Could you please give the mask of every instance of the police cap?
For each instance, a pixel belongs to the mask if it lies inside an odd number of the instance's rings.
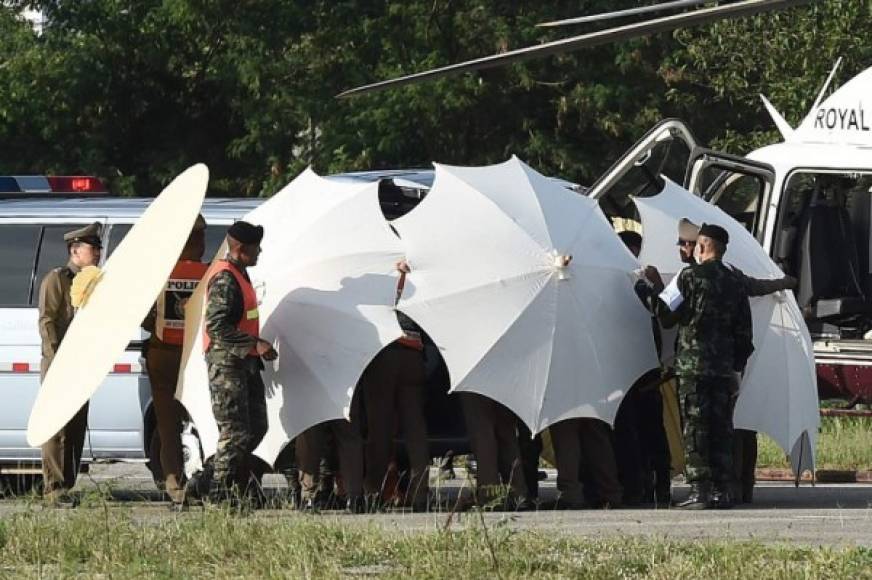
[[[707,237],[720,242],[725,246],[729,243],[729,235],[726,229],[720,226],[713,224],[703,224],[699,231],[699,235]]]
[[[102,226],[98,221],[76,230],[71,231],[64,234],[64,241],[69,245],[77,242],[81,242],[98,248],[102,248],[101,236],[102,230]]]
[[[696,242],[701,228],[687,218],[682,218],[678,224],[678,236],[680,241]]]
[[[262,226],[256,226],[244,221],[238,221],[228,228],[228,236],[243,244],[259,244],[263,238],[264,230]]]

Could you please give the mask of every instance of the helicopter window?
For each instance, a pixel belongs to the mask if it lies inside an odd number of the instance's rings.
[[[872,175],[858,173],[794,172],[785,183],[773,247],[773,257],[786,272],[798,277],[797,301],[804,310],[812,332],[819,335],[850,337],[862,337],[872,326],[872,253],[870,249],[870,224],[872,220],[872,204],[870,198]]]
[[[632,197],[650,197],[662,191],[663,183],[660,176],[664,176],[680,184],[691,152],[686,143],[679,139],[670,139],[656,143],[652,149],[646,151],[620,179],[606,190],[599,198],[600,205],[606,215],[612,218],[628,218],[638,220],[639,216],[632,201]]]
[[[706,167],[701,177],[700,188],[703,198],[710,201],[739,222],[753,235],[757,235],[760,216],[760,209],[767,186],[766,182],[758,175],[739,173],[731,170],[726,171],[716,165]]]

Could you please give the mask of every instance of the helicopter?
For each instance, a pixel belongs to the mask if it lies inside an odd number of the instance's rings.
[[[743,157],[703,148],[688,126],[678,119],[665,119],[650,130],[584,193],[597,201],[616,226],[630,227],[639,217],[631,198],[656,194],[663,186],[663,175],[725,211],[751,232],[780,267],[799,281],[795,294],[813,339],[820,398],[847,399],[846,410],[825,410],[825,414],[872,415],[869,411],[850,411],[858,403],[872,403],[872,184],[872,92],[872,68],[866,70],[824,99],[840,65],[837,61],[806,118],[794,129],[764,96],[762,101],[785,141],[756,150]],[[657,33],[803,5],[808,0],[743,0],[632,23],[365,85],[340,93],[341,99],[468,72],[482,70]],[[541,24],[550,27],[611,20],[655,12],[698,7],[708,3],[700,0],[676,0],[647,6]]]

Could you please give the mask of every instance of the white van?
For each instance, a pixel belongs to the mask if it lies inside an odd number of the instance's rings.
[[[103,195],[81,196],[94,191],[80,189],[72,191],[75,197],[61,197],[44,183],[46,178],[31,178],[28,197],[3,199],[11,184],[0,178],[0,318],[0,476],[40,472],[40,451],[26,443],[26,426],[38,390],[41,346],[37,323],[39,284],[47,271],[67,263],[67,250],[63,233],[97,221],[103,224],[104,261],[148,206],[152,199],[110,197]],[[161,482],[158,437],[151,402],[150,388],[141,357],[141,348],[148,334],[141,330],[132,336],[126,352],[117,360],[113,371],[91,400],[83,460],[84,469],[92,461],[147,461],[156,481]],[[435,368],[428,374],[427,418],[431,456],[466,450],[466,437],[457,402],[447,395],[447,370]],[[433,169],[354,172],[328,177],[337,181],[380,182],[380,204],[387,219],[392,219],[412,208],[425,196],[434,179]],[[206,199],[202,212],[207,222],[205,258],[211,259],[223,239],[228,226],[258,206],[263,199],[224,199]],[[198,448],[185,448],[186,456],[199,461]],[[555,182],[575,191],[579,186],[555,178]],[[184,440],[196,445],[196,438]]]
[[[39,284],[50,269],[66,264],[68,257],[63,233],[97,221],[103,224],[104,261],[150,203],[150,199],[98,197],[59,198],[50,193],[47,198],[0,199],[0,261],[4,264],[0,278],[0,402],[0,475],[34,472],[40,469],[40,450],[29,446],[26,441],[27,421],[39,387],[41,348],[37,322]],[[150,388],[141,357],[141,347],[147,334],[141,331],[132,336],[126,352],[116,361],[114,369],[91,401],[83,460],[85,464],[95,460],[149,460],[159,470],[157,432],[151,404]],[[204,204],[203,213],[207,221],[207,256],[213,255],[224,236],[227,226],[256,207],[261,199],[210,199]]]

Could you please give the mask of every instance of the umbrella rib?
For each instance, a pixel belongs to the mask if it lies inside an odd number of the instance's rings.
[[[568,246],[570,248],[574,248],[578,242],[579,238],[584,234],[588,233],[585,228],[588,224],[600,210],[598,204],[597,207],[593,209],[585,215],[585,219],[577,225],[576,232]]]
[[[518,322],[521,318],[528,310],[533,302],[539,298],[548,286],[548,283],[554,279],[551,275],[539,289],[522,308],[518,308],[517,315],[505,326],[500,335],[481,356],[478,362],[469,369],[462,379],[458,380],[450,389],[448,393],[452,393],[462,386],[470,374],[476,370],[494,350],[500,342]],[[531,425],[522,418],[525,424],[533,430],[538,430],[541,412],[541,401],[544,400],[544,393],[547,387],[550,370],[551,358],[549,353],[549,366],[545,382],[546,388],[543,388],[543,398],[539,400],[539,405],[536,409],[536,425]],[[490,395],[477,389],[469,388],[464,390],[464,392],[474,392],[494,400]],[[549,349],[553,349],[553,337],[555,325],[552,325],[552,338]],[[450,377],[453,383],[454,379]]]
[[[524,238],[529,240],[545,254],[549,254],[552,248],[543,246],[539,241],[535,240],[531,234],[509,215],[499,203],[481,191],[462,176],[449,172],[451,176],[462,182],[472,191],[485,200],[488,204],[497,209],[500,217],[511,225],[515,229],[521,233]],[[551,244],[550,234],[548,232],[548,225],[538,199],[528,179],[525,172],[523,172],[530,188],[534,193],[532,197],[536,200],[536,207],[543,223],[545,227],[545,232],[548,237],[547,243]],[[435,190],[435,185],[432,191]]]
[[[369,257],[378,257],[380,253],[386,256],[384,260],[386,273],[382,274],[386,276],[394,274],[394,262],[397,258],[402,256],[402,251],[398,249],[396,250],[369,250],[318,257],[297,263],[289,263],[287,267],[275,270],[284,277],[297,275],[302,271],[317,266],[328,267],[334,263],[346,260],[356,262],[354,263],[369,262]],[[386,298],[386,304],[392,300],[392,294]],[[305,288],[306,286],[299,285],[294,288]],[[278,274],[273,274],[271,278],[276,277]],[[368,271],[363,274],[372,272]]]
[[[554,360],[554,342],[556,338],[557,326],[557,310],[559,307],[559,296],[554,302],[555,306],[554,313],[554,323],[551,328],[551,339],[549,342],[549,355],[547,361],[547,369],[545,375],[545,379],[544,386],[541,393],[538,398],[537,405],[536,423],[534,432],[537,434],[542,426],[542,411],[544,407],[546,396],[551,379],[551,373]],[[554,293],[559,293],[559,288],[554,288]]]
[[[539,269],[533,270],[512,276],[499,279],[462,287],[452,291],[439,294],[438,296],[418,299],[414,298],[400,300],[397,309],[408,315],[403,307],[413,307],[423,303],[441,302],[447,299],[452,299],[462,294],[494,286],[500,286],[505,285],[529,278],[547,277],[554,274],[553,270],[547,267]]]
[[[541,289],[546,284],[543,284],[537,292],[533,293],[531,297],[523,306],[518,308],[516,313],[501,331],[499,337],[482,354],[478,362],[471,366],[462,378],[457,378],[451,375],[449,369],[449,375],[450,379],[453,384],[449,392],[454,392],[474,369],[478,367],[481,363],[492,351],[501,338],[510,329],[514,326],[533,301],[540,295]],[[401,302],[397,309],[407,315],[415,319],[412,315],[403,308],[404,304]],[[442,295],[436,300],[439,300],[448,297],[454,297],[462,292],[455,292],[450,294]],[[512,280],[522,279],[526,275],[513,277]],[[495,284],[500,282],[495,282],[488,284],[476,287],[476,289],[489,285]],[[428,300],[421,300],[423,301],[410,305],[422,304],[430,301]],[[546,281],[553,273],[547,272]],[[532,274],[540,274],[543,272],[535,272]],[[424,328],[425,332],[428,330]]]

